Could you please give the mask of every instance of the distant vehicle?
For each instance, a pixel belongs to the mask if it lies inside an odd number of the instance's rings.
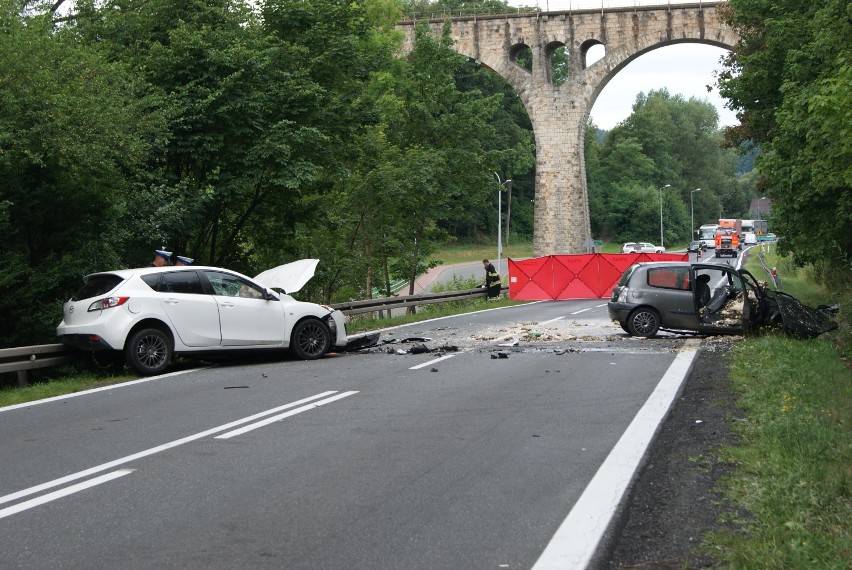
[[[657,246],[651,243],[647,242],[638,242],[638,251],[645,253],[664,253],[666,249],[662,246]]]
[[[758,237],[758,241],[767,241],[772,242],[777,241],[777,236],[773,233],[767,233],[767,234],[759,236]]]
[[[742,220],[738,219],[719,219],[719,227],[716,231],[723,229],[727,232],[737,236],[737,241],[736,246],[738,250],[741,250],[742,242]]]
[[[343,348],[348,344],[342,313],[327,306],[294,300],[289,294],[273,291],[272,286],[290,292],[298,291],[313,274],[313,267],[284,275],[261,274],[256,281],[231,270],[201,266],[173,266],[127,269],[97,273],[85,277],[83,286],[63,307],[64,318],[57,327],[57,336],[63,344],[87,351],[109,351],[123,355],[129,367],[141,375],[159,374],[166,370],[175,354],[200,357],[237,351],[289,351],[295,358],[309,360],[323,357],[332,347]]]
[[[744,244],[747,245],[753,245],[758,243],[757,235],[753,232],[748,232],[744,233]]]
[[[715,241],[716,231],[719,227],[718,224],[705,224],[700,226],[696,233],[696,239],[702,241],[702,242],[706,248],[715,248]]]
[[[739,236],[740,235],[731,230],[720,227],[717,231],[716,236],[715,257],[730,256],[736,258],[740,249]]]
[[[622,253],[665,253],[665,248],[661,246],[657,246],[649,242],[626,242],[622,248]]]
[[[694,240],[687,246],[687,252],[691,253],[695,253],[701,251],[705,251],[706,247],[702,241],[698,240]]]
[[[742,334],[763,326],[776,326],[793,335],[810,338],[837,328],[837,323],[830,318],[838,311],[839,306],[810,308],[801,304],[796,298],[781,292],[768,289],[745,270],[738,270],[728,265],[706,264],[692,264],[688,262],[645,262],[631,265],[623,274],[612,292],[608,307],[609,316],[630,335],[651,338],[660,330],[706,334]]]

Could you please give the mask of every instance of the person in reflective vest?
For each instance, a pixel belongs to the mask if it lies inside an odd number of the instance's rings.
[[[487,290],[487,295],[489,299],[499,297],[502,285],[500,276],[491,262],[487,259],[483,259],[483,264],[486,272],[485,281],[485,286]]]

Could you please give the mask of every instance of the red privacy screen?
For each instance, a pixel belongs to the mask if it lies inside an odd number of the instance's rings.
[[[666,254],[634,253],[632,254],[601,254],[555,255],[517,261],[508,259],[509,279],[509,298],[519,300],[543,300],[564,299],[607,298],[625,269],[634,263],[645,261],[688,261],[688,254]]]

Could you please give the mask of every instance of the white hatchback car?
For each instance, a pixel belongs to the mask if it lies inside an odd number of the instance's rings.
[[[639,242],[637,245],[637,251],[644,253],[665,253],[665,248],[662,246],[657,246],[651,243],[647,242]]]
[[[88,351],[106,350],[122,352],[129,367],[141,375],[159,374],[167,368],[175,354],[202,356],[225,351],[287,350],[298,359],[316,359],[326,354],[332,347],[343,348],[347,343],[343,313],[326,306],[294,300],[289,294],[276,292],[267,285],[230,270],[213,267],[195,266],[173,267],[168,266],[118,270],[93,274],[84,278],[84,285],[63,307],[64,317],[57,327],[57,336],[63,344]],[[280,288],[293,293],[308,279],[302,279],[296,290],[279,283]]]

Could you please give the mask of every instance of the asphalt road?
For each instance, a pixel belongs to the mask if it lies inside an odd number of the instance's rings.
[[[631,339],[607,319],[603,300],[536,303],[441,319],[382,332],[383,346],[356,354],[343,354],[314,362],[282,361],[240,362],[166,376],[37,404],[1,409],[0,538],[3,568],[267,568],[368,569],[573,567],[564,561],[592,554],[596,539],[591,533],[617,505],[621,492],[607,482],[631,477],[630,455],[640,455],[668,404],[656,398],[663,383],[676,392],[679,379],[669,370],[691,362],[691,344],[672,334],[651,340]],[[420,343],[434,351],[415,355],[407,350]]]

